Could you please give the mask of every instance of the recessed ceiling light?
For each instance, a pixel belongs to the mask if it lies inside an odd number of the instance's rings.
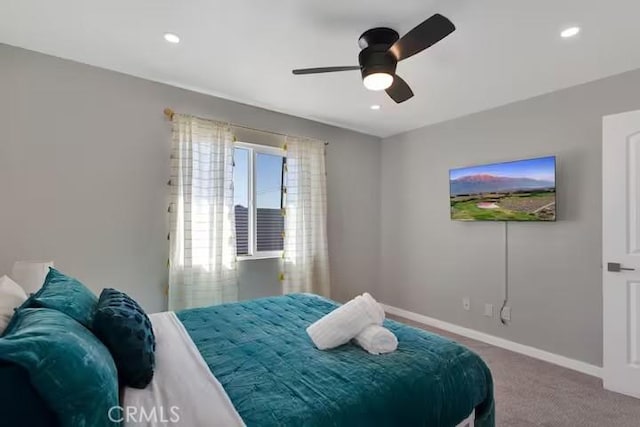
[[[566,38],[568,38],[576,36],[580,31],[580,27],[574,26],[575,27],[570,27],[565,29],[560,33],[561,37]]]
[[[370,107],[371,110],[380,110],[381,106],[376,104],[372,105]]]
[[[164,38],[167,42],[171,43],[176,44],[180,42],[180,39],[178,35],[171,33],[166,33],[164,34]]]

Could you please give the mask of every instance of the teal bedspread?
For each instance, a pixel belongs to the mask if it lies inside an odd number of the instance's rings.
[[[476,408],[476,427],[494,427],[493,385],[489,369],[478,356],[459,344],[439,336],[390,320],[385,321],[385,325],[396,334],[399,342],[398,350],[390,354],[375,356],[350,343],[329,351],[320,351],[315,348],[305,331],[307,326],[335,308],[337,303],[305,293],[182,311],[177,314],[211,370],[220,382],[247,426],[432,426],[453,427],[464,419]]]

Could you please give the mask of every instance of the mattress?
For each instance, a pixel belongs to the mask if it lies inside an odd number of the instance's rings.
[[[457,425],[475,411],[475,427],[493,427],[495,423],[492,379],[489,369],[479,356],[459,344],[434,334],[386,319],[385,326],[395,333],[399,342],[397,351],[384,355],[372,355],[350,343],[329,351],[316,350],[305,331],[307,326],[338,306],[335,302],[309,294],[295,294],[183,311],[176,313],[210,370],[223,387],[236,410],[247,426],[436,426],[451,427]]]

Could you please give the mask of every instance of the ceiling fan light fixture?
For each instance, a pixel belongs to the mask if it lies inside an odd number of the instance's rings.
[[[387,95],[398,104],[405,102],[415,95],[410,87],[396,72],[398,62],[414,56],[442,40],[456,30],[455,26],[448,18],[436,13],[412,29],[402,37],[393,29],[385,27],[372,28],[364,32],[360,37],[358,43],[361,49],[358,55],[358,66],[343,66],[321,67],[291,70],[294,75],[313,74],[355,70],[360,70],[364,86],[369,90],[376,91],[385,90]]]
[[[370,74],[364,77],[363,82],[364,86],[368,89],[372,91],[379,91],[384,90],[388,88],[392,85],[393,81],[393,77],[390,73],[379,72]]]

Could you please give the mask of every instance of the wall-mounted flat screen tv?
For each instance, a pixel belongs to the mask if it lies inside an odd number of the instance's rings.
[[[450,207],[452,219],[466,221],[556,221],[556,187],[555,156],[545,157],[475,166],[450,170]]]

